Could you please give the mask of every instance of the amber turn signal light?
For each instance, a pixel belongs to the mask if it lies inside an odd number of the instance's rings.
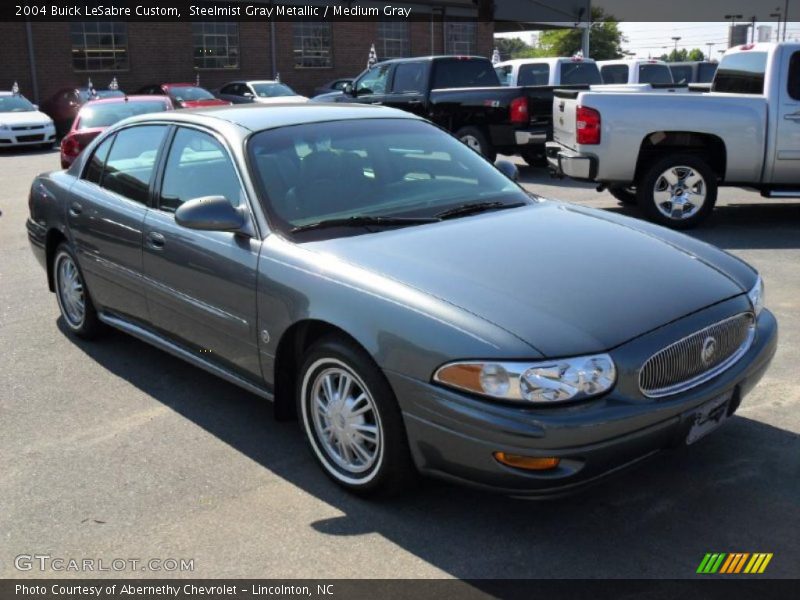
[[[531,457],[498,451],[493,453],[494,458],[502,464],[513,467],[528,470],[548,470],[556,468],[560,462],[560,458],[550,457]]]

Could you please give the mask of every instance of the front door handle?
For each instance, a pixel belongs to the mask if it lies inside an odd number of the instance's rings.
[[[147,236],[147,245],[151,248],[156,250],[160,250],[164,248],[165,242],[165,237],[161,233],[157,232],[149,232]]]
[[[80,216],[79,215],[83,212],[83,208],[81,204],[77,202],[74,202],[70,205],[69,210],[69,214],[74,217]]]
[[[787,114],[783,117],[787,120],[789,120],[800,121],[800,112],[794,112],[796,113]]]

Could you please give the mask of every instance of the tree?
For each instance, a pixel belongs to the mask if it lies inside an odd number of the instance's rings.
[[[520,54],[523,53],[531,47],[521,39],[516,37],[512,38],[498,37],[494,39],[496,48],[497,47],[503,60],[506,60],[519,57]]]
[[[611,15],[607,15],[603,9],[598,7],[593,7],[591,12],[592,16],[592,24],[590,32],[590,57],[596,60],[603,60],[620,58],[623,56],[621,44],[626,41],[619,28],[617,20]],[[538,46],[527,52],[525,56],[572,56],[582,49],[582,29],[562,29],[545,31],[540,36]]]
[[[687,60],[692,61],[702,61],[707,60],[702,50],[698,49],[699,48],[695,48],[688,52]]]
[[[663,54],[659,59],[669,62],[702,61],[705,60],[705,56],[701,49],[696,48],[689,51],[686,49],[673,50],[668,54]]]

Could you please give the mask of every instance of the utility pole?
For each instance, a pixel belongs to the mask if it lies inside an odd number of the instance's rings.
[[[715,44],[714,42],[708,42],[710,43],[706,43],[708,50],[706,56],[708,61],[711,61],[712,57],[712,49]]]
[[[783,14],[784,18],[783,41],[786,41],[786,37],[788,22],[788,12],[789,0],[785,0],[785,5]]]
[[[751,17],[751,44],[755,42],[755,35],[756,21],[756,17],[755,15]]]
[[[678,41],[682,38],[679,36],[674,36],[670,38],[674,41],[673,61],[677,61],[678,60],[677,49]]]
[[[776,7],[776,12],[770,14],[769,16],[773,18],[777,18],[776,42],[781,42],[781,29],[782,15],[780,7]]]

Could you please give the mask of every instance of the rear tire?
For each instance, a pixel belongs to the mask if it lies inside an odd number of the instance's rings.
[[[401,411],[391,388],[380,370],[368,354],[352,342],[330,335],[315,343],[306,354],[298,381],[297,398],[300,421],[314,456],[327,475],[346,490],[363,495],[394,495],[405,490],[415,482],[417,473],[411,457]]]
[[[61,243],[56,250],[52,265],[53,277],[58,305],[63,319],[67,327],[73,334],[86,339],[91,339],[97,336],[101,329],[101,325],[84,279],[73,252],[67,243]]]
[[[491,145],[482,131],[476,127],[468,126],[458,130],[455,135],[458,139],[493,163],[496,159],[497,153]]]
[[[638,203],[650,220],[674,229],[688,229],[696,226],[707,218],[715,205],[718,189],[716,174],[702,157],[691,154],[672,154],[658,160],[649,166],[636,186]]]
[[[637,198],[637,194],[635,188],[629,187],[614,186],[608,188],[609,193],[621,203],[627,205],[635,205],[638,203]]]

